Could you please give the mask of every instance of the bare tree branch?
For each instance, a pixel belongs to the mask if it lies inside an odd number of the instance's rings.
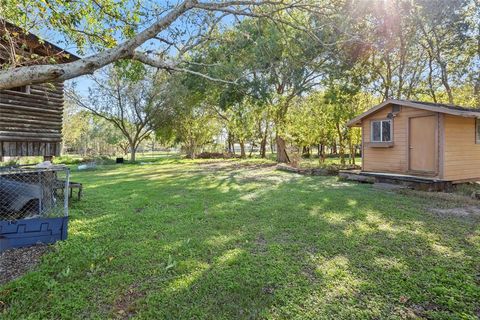
[[[145,53],[136,51],[131,58],[138,61],[151,66],[169,71],[175,71],[187,73],[195,75],[206,79],[211,81],[218,82],[226,84],[236,84],[236,81],[229,81],[209,76],[209,75],[199,72],[188,69],[187,68],[179,67],[175,64],[169,64],[160,59],[155,59],[157,58],[152,57]]]

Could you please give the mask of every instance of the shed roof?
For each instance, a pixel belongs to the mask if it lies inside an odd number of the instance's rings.
[[[388,99],[382,103],[368,110],[347,122],[347,126],[357,126],[361,125],[361,120],[366,117],[375,112],[387,106],[392,104],[404,106],[436,112],[465,117],[469,117],[480,118],[480,109],[458,106],[447,104],[434,103],[409,100],[392,99]]]
[[[81,58],[66,50],[61,48],[56,45],[45,40],[32,33],[28,32],[24,30],[20,27],[0,18],[0,37],[5,33],[5,29],[12,31],[18,32],[22,36],[22,40],[25,41],[28,46],[40,51],[43,55],[47,56],[51,53],[58,54],[64,54],[66,55],[62,58],[62,62],[68,62],[75,61]]]

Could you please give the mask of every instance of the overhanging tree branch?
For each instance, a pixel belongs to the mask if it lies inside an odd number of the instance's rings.
[[[258,1],[254,0],[242,1],[200,2],[197,0],[185,0],[144,30],[138,33],[133,37],[114,47],[90,56],[80,59],[76,61],[62,64],[53,64],[26,66],[0,71],[0,89],[6,89],[29,84],[42,83],[52,81],[62,81],[74,78],[82,75],[91,74],[96,70],[122,59],[129,59],[133,57],[136,49],[149,40],[158,36],[158,34],[165,30],[180,17],[190,10],[195,9],[213,11],[221,11],[220,9],[230,8],[228,13],[236,15],[246,15],[245,9],[250,6],[273,5],[283,8],[292,8],[296,3],[287,3],[283,1]],[[189,71],[186,69],[175,67],[177,71]]]

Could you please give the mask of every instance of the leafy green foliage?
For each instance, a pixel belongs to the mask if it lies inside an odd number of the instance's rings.
[[[118,39],[131,37],[136,31],[135,25],[140,22],[141,1],[135,0],[93,0],[77,1],[55,0],[33,0],[19,1],[0,0],[1,16],[5,19],[17,25],[30,32],[37,33],[39,28],[55,30],[74,43],[80,53],[84,53],[86,49],[112,47],[118,44]]]

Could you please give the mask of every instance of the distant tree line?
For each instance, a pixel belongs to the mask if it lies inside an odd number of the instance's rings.
[[[359,131],[344,127],[347,121],[364,110],[389,98],[442,102],[480,108],[480,1],[441,0],[343,1],[324,1],[314,10],[277,10],[264,17],[261,7],[252,9],[255,17],[245,17],[225,26],[212,28],[204,41],[195,45],[183,59],[184,66],[188,66],[188,72],[162,68],[140,67],[135,63],[118,63],[92,90],[88,109],[117,127],[128,141],[131,150],[136,150],[136,143],[129,136],[140,138],[154,133],[162,143],[181,145],[188,156],[193,158],[206,146],[214,144],[216,136],[226,136],[224,151],[231,152],[234,144],[240,145],[240,157],[247,157],[250,153],[246,146],[257,146],[259,155],[264,158],[273,141],[278,162],[291,162],[300,156],[318,155],[321,162],[326,157],[327,149],[338,154],[343,162],[352,161],[360,143]],[[115,82],[120,67],[123,92],[119,95]],[[122,130],[122,116],[129,130]],[[133,117],[125,117],[127,109],[133,112]],[[139,126],[143,129],[138,132],[128,133]],[[136,72],[124,72],[133,68]]]

